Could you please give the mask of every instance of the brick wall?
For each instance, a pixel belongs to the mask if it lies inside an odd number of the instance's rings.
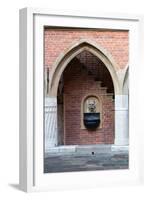
[[[129,35],[128,31],[116,31],[96,30],[76,29],[45,29],[44,35],[45,35],[44,41],[45,47],[45,67],[51,68],[53,64],[57,58],[61,53],[62,52],[68,49],[71,45],[77,42],[81,39],[89,39],[95,42],[100,45],[109,52],[113,57],[117,63],[120,68],[124,68],[127,65],[128,61],[128,35]]]
[[[98,82],[94,80],[94,75],[89,74],[85,71],[77,60],[76,60],[69,64],[64,73],[64,117],[65,121],[64,126],[65,133],[64,140],[64,144],[68,145],[79,144],[110,144],[114,142],[114,103],[111,95],[108,94],[107,91],[98,85]],[[83,98],[89,93],[94,94],[100,97],[102,105],[102,128],[98,128],[94,131],[87,130],[81,128],[81,113],[81,103]],[[96,74],[97,70],[97,66],[92,66],[90,65],[88,70],[92,69],[93,73]],[[106,67],[103,65],[104,69]]]
[[[64,131],[64,140],[65,144],[86,144],[109,143],[114,143],[114,103],[111,96],[106,95],[108,91],[105,91],[105,95],[100,92],[97,87],[97,83],[92,75],[90,76],[85,72],[84,72],[79,64],[74,63],[69,65],[66,69],[64,73]],[[61,53],[62,53],[72,46],[71,45],[77,42],[81,39],[87,39],[93,41],[108,51],[112,56],[117,64],[119,68],[115,70],[117,70],[125,68],[128,62],[128,51],[129,39],[128,41],[129,33],[126,31],[115,31],[79,29],[50,29],[46,28],[44,32],[44,42],[45,68],[51,69],[54,63]],[[96,131],[89,131],[85,129],[81,129],[81,102],[83,97],[89,92],[100,96],[102,100],[102,120],[103,124],[101,129],[97,129]],[[92,70],[94,74],[98,73],[100,79],[100,73],[103,80],[103,88],[106,84],[108,86],[111,92],[113,92],[112,83],[110,77],[106,75],[108,74],[102,73],[101,68],[99,72],[97,67],[103,64],[98,60],[97,61],[93,58],[88,65]],[[83,62],[85,62],[85,56],[81,58],[77,56],[77,58]],[[105,66],[102,68],[105,69]]]

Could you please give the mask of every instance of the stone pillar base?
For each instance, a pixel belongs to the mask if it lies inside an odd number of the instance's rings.
[[[129,146],[127,145],[122,145],[124,146],[120,145],[113,145],[111,146],[111,150],[112,152],[119,151],[128,152],[129,150]]]
[[[129,143],[129,136],[128,130],[129,132],[128,122],[129,118],[128,117],[128,95],[116,95],[115,98],[115,142],[114,140],[115,145],[122,146],[128,145]]]
[[[45,131],[44,129],[45,133],[45,153],[50,147],[54,147],[57,146],[58,142],[57,133],[57,98],[53,97],[46,97],[45,100]]]

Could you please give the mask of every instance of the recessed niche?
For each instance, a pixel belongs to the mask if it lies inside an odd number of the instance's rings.
[[[83,127],[86,129],[90,130],[94,130],[98,128],[99,126],[100,128],[101,120],[101,104],[99,100],[96,96],[89,96],[85,98],[83,102],[83,120],[82,118],[83,123]]]

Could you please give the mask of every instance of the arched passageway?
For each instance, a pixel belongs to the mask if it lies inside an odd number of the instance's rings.
[[[45,146],[46,149],[50,147],[62,144],[109,144],[124,145],[128,144],[128,139],[124,133],[124,127],[126,123],[126,114],[129,110],[124,110],[122,102],[123,97],[122,92],[122,86],[120,81],[116,72],[117,65],[114,60],[108,52],[97,44],[85,41],[80,41],[72,46],[60,55],[54,64],[49,74],[48,94],[47,95],[45,106],[51,110],[48,118],[53,119],[46,125],[45,129],[47,134],[45,135],[46,139]],[[83,96],[89,95],[88,91],[92,92],[93,95],[98,96],[103,99],[101,115],[101,123],[98,129],[94,131],[85,130],[85,128],[82,123],[81,103]],[[95,62],[92,70],[92,62]],[[78,130],[76,134],[74,130]],[[56,114],[58,109],[58,115]],[[113,119],[115,114],[115,120]],[[77,107],[74,105],[78,104]],[[74,97],[70,98],[74,95]]]
[[[108,70],[102,61],[90,52],[86,50],[84,50],[71,60],[63,72],[61,78],[59,82],[57,99],[58,111],[58,145],[71,145],[104,144],[114,144],[114,91],[113,82],[110,74]],[[96,105],[100,114],[100,122],[99,126],[94,129],[88,129],[84,124],[84,113],[88,113],[87,103],[84,109],[84,103],[86,98],[89,98],[89,103],[93,103],[97,99]],[[94,96],[96,98],[93,100]]]

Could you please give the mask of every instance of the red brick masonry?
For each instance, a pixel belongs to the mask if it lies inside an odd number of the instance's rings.
[[[51,68],[53,64],[57,58],[61,53],[62,52],[67,49],[73,44],[77,42],[81,39],[87,39],[93,41],[94,41],[100,45],[108,51],[113,57],[118,64],[120,68],[125,68],[128,62],[128,47],[129,43],[128,39],[129,35],[128,31],[110,31],[96,30],[76,29],[45,29],[45,33],[44,31],[45,37],[44,41],[45,49],[45,67],[47,67]]]
[[[96,81],[94,81],[93,75],[88,75],[85,71],[81,70],[81,65],[80,67],[79,63],[74,62],[71,66],[72,67],[68,67],[64,74],[64,105],[65,133],[64,131],[65,137],[64,136],[65,140],[64,139],[65,144],[94,144],[103,143],[107,144],[109,143],[113,143],[114,137],[114,102],[112,96],[108,96],[107,91],[101,87],[100,87]],[[81,118],[83,114],[81,111],[82,101],[85,96],[90,93],[90,94],[94,94],[100,97],[102,105],[102,128],[98,128],[94,131],[89,131],[86,129],[82,129],[81,126]],[[92,67],[92,70],[95,75],[98,67]]]
[[[98,88],[98,84],[94,79],[93,75],[88,75],[81,67],[79,63],[75,61],[74,63],[69,64],[64,73],[64,144],[95,144],[102,143],[109,144],[114,143],[114,102],[111,96],[107,95],[107,90],[103,90],[104,86],[111,86],[112,90],[112,83],[110,79],[107,75],[107,73],[103,73],[103,80],[105,83],[105,85]],[[81,39],[87,39],[95,42],[100,45],[109,52],[114,59],[117,64],[119,68],[115,70],[117,70],[125,68],[128,62],[128,51],[129,39],[128,41],[129,33],[126,31],[109,31],[103,30],[69,29],[49,29],[49,28],[44,31],[45,36],[44,40],[45,50],[45,67],[51,69],[58,56],[67,49],[73,44],[77,42]],[[100,97],[102,105],[102,127],[94,131],[90,131],[81,128],[81,115],[84,113],[81,113],[81,104],[83,97],[89,93],[97,95]],[[96,74],[98,69],[96,62],[90,63],[89,61],[88,65],[89,69],[92,69],[94,75]],[[104,64],[100,63],[97,58],[97,63],[102,66],[99,69],[105,68]]]

